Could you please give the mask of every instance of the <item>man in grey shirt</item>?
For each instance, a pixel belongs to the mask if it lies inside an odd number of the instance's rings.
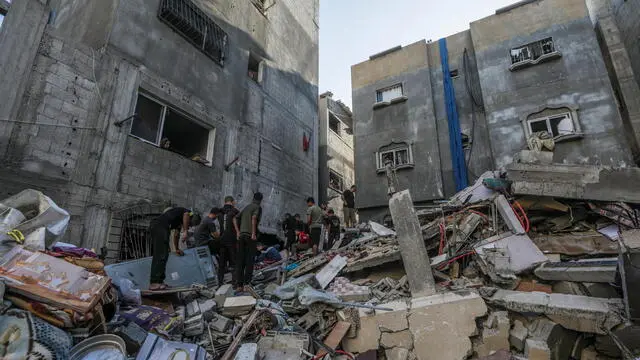
[[[219,240],[220,234],[220,226],[219,221],[217,217],[221,210],[216,207],[213,207],[207,217],[205,217],[197,228],[194,234],[195,244],[196,247],[204,246],[208,246],[212,255],[216,252],[215,240]]]
[[[315,257],[318,253],[318,248],[321,238],[323,219],[324,221],[324,213],[320,207],[316,205],[313,197],[309,197],[307,200],[307,204],[308,208],[307,213],[307,222],[309,226],[310,232],[310,236],[313,247],[313,254]]]

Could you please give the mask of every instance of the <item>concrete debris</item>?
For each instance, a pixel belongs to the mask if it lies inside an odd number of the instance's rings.
[[[408,349],[396,347],[397,348],[387,349],[385,353],[387,360],[405,360],[409,359],[410,353]]]
[[[604,334],[623,321],[621,313],[623,302],[619,299],[604,299],[582,296],[559,294],[548,294],[536,292],[528,293],[514,291],[491,289],[484,288],[481,292],[488,303],[505,308],[508,310],[523,313],[536,313],[545,315],[565,328],[581,332]]]
[[[241,315],[245,315],[251,312],[251,310],[255,307],[256,303],[256,299],[250,296],[240,296],[238,297],[231,297],[226,299],[224,303],[223,310],[223,315],[233,317]]]
[[[578,337],[578,333],[574,331],[568,330],[550,320],[542,318],[543,319],[538,319],[529,325],[529,338],[525,346],[525,353],[527,353],[527,344],[529,344],[529,340],[539,341],[545,344],[545,351],[549,351],[550,359],[569,359],[572,353],[576,341]]]
[[[528,336],[528,330],[520,320],[514,320],[512,329],[509,332],[509,341],[510,345],[520,351],[524,351],[525,347],[525,343]]]
[[[396,347],[408,349],[413,349],[413,336],[409,330],[404,330],[397,332],[383,332],[381,337],[380,344],[384,349],[391,349]]]
[[[592,259],[580,260],[573,262],[568,262],[550,263],[542,265],[535,270],[535,274],[538,278],[549,281],[563,281],[584,282],[595,283],[593,282],[606,283],[611,283],[615,282],[618,263],[618,258],[604,258],[600,259]]]
[[[500,214],[507,225],[507,226],[514,234],[519,235],[523,234],[526,232],[520,220],[513,209],[511,205],[504,195],[499,195],[494,201],[497,208]]]
[[[490,249],[504,249],[501,256],[502,260],[493,265],[496,271],[500,272],[508,269],[516,275],[531,269],[540,264],[548,261],[544,254],[540,251],[526,234],[518,235],[503,233],[503,234],[488,238],[475,246],[475,251],[479,256],[480,259],[487,263],[489,255],[485,255]]]
[[[509,337],[510,327],[510,320],[507,312],[502,311],[491,313],[486,321],[485,321],[479,341],[479,343],[475,344],[474,348],[478,357],[485,357],[497,351],[510,349]]]
[[[338,255],[331,260],[328,264],[315,275],[317,281],[321,289],[325,289],[337,275],[347,264],[347,258],[342,256]]]

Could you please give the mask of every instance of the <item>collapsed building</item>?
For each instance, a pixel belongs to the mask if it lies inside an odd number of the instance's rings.
[[[420,41],[404,47],[396,47],[372,56],[368,60],[352,66],[352,80],[356,169],[358,190],[357,205],[361,217],[381,222],[388,218],[385,167],[389,161],[397,178],[399,188],[410,189],[417,206],[448,198],[486,171],[501,168],[519,158],[519,151],[532,147],[531,139],[540,134],[553,139],[552,163],[622,167],[636,166],[639,153],[640,86],[637,20],[640,6],[637,1],[590,1],[587,5],[584,0],[533,0],[520,2],[496,11],[495,15],[472,22],[469,29],[437,41]]]
[[[285,212],[304,212],[306,196],[317,195],[318,17],[318,0],[268,0],[240,1],[177,0],[129,1],[23,0],[0,3],[4,18],[0,32],[0,94],[0,181],[3,197],[11,196],[26,188],[40,189],[71,213],[68,241],[91,248],[103,248],[109,234],[109,256],[117,261],[123,232],[145,227],[143,223],[169,206],[187,206],[203,213],[232,194],[240,207],[250,202],[253,191],[265,193],[262,231],[275,233]]]

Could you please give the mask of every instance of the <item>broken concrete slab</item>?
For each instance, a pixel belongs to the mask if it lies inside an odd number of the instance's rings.
[[[557,164],[551,165],[518,164],[513,163],[507,166],[507,175],[509,180],[513,181],[512,190],[514,194],[527,195],[548,196],[562,198],[607,201],[620,201],[640,204],[640,168],[621,168],[617,169],[592,166],[564,165]]]
[[[343,339],[342,345],[344,350],[351,353],[363,353],[372,350],[377,350],[379,347],[379,341],[381,334],[375,316],[364,315],[361,311],[360,326],[357,336],[354,338]]]
[[[517,163],[528,164],[551,165],[553,162],[553,152],[549,151],[523,150],[515,155],[514,160]]]
[[[409,330],[404,330],[399,332],[383,332],[381,338],[380,345],[385,349],[391,349],[397,347],[408,349],[413,349],[413,336]]]
[[[515,234],[525,234],[525,230],[523,226],[518,217],[511,206],[511,205],[504,195],[499,195],[494,201],[499,213],[509,229]]]
[[[321,289],[325,289],[338,274],[347,264],[347,258],[337,255],[315,275],[316,279],[319,284]]]
[[[407,318],[409,307],[405,301],[400,300],[380,305],[378,306],[385,308],[391,309],[394,311],[376,311],[376,317],[380,330],[387,332],[396,332],[408,329],[409,325]]]
[[[492,190],[483,185],[484,179],[492,179],[498,177],[493,171],[489,171],[482,174],[474,184],[462,190],[456,194],[449,200],[449,204],[456,206],[467,204],[473,204],[481,201],[488,200],[494,197],[496,193]]]
[[[601,234],[594,231],[573,233],[564,233],[560,235],[548,234],[537,234],[531,239],[541,252],[567,255],[571,256],[588,255],[614,255],[618,253],[618,247],[616,242],[613,242]]]
[[[616,272],[617,274],[618,258],[601,258],[599,259],[588,259],[569,262],[551,263],[543,264],[535,270],[535,275],[541,279],[551,281],[566,281],[579,282],[602,283],[610,283],[615,282]]]
[[[360,328],[355,338],[348,338],[343,340],[343,348],[347,351],[353,353],[362,353],[371,350],[379,349],[379,342],[382,332],[400,332],[409,328],[409,324],[407,318],[409,306],[403,301],[394,301],[394,302],[378,305],[379,307],[391,309],[393,311],[384,311],[376,310],[374,314],[365,309],[359,309],[359,316]]]
[[[564,281],[560,281],[553,284],[553,293],[587,296],[599,298],[621,298],[621,296],[614,287],[609,284],[601,283],[581,283]]]
[[[466,358],[472,350],[470,337],[476,332],[476,318],[483,316],[487,313],[487,308],[483,300],[477,293],[469,291],[462,291],[437,294],[427,297],[412,299],[409,315],[409,328],[414,338],[414,352],[418,359],[425,360],[457,360]]]
[[[533,339],[543,341],[546,345],[550,354],[550,359],[554,360],[567,359],[570,357],[575,343],[578,337],[578,333],[574,331],[568,330],[556,323],[547,319],[541,318],[533,322],[529,327],[529,336]]]
[[[379,236],[395,236],[396,232],[378,223],[371,221],[369,221],[369,225],[371,228],[372,232],[373,232]]]
[[[232,320],[218,314],[214,314],[210,320],[209,321],[209,326],[216,331],[224,333],[231,329],[233,325],[234,324]]]
[[[400,348],[392,348],[394,349],[389,349],[385,351],[385,353],[387,360],[408,360],[409,358],[410,352],[408,349]]]
[[[536,246],[526,234],[520,235],[513,235],[508,233],[504,233],[484,240],[474,247],[481,260],[486,261],[486,251],[490,249],[506,249],[506,252],[509,257],[509,267],[515,274],[519,274],[533,268],[538,265],[548,261],[546,257]]]
[[[231,297],[226,299],[224,303],[223,310],[223,315],[232,317],[249,314],[256,304],[256,299],[250,296],[241,296],[239,297]]]
[[[412,295],[416,297],[434,295],[436,292],[435,282],[430,264],[429,258],[422,234],[421,226],[416,213],[409,190],[405,190],[397,193],[392,196],[389,202],[389,208],[393,222],[396,228],[398,242],[402,259],[404,264],[411,264],[411,266],[405,266]]]
[[[230,297],[234,295],[234,290],[231,284],[227,284],[220,286],[218,290],[216,292],[214,298],[217,304],[224,304],[227,297]]]
[[[508,310],[523,313],[534,313],[543,314],[568,329],[583,332],[606,334],[608,330],[622,322],[621,312],[622,306],[622,299],[603,299],[581,296],[558,294],[550,294],[535,292],[521,292],[488,288],[482,288],[481,292],[488,303],[505,308]]]
[[[528,330],[520,320],[515,320],[512,328],[509,333],[509,342],[512,346],[520,351],[524,351],[525,345],[526,340],[528,336]]]

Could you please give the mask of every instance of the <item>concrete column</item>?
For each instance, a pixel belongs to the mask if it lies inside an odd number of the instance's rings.
[[[433,295],[436,293],[435,283],[432,272],[429,258],[424,241],[420,225],[412,200],[409,190],[405,190],[393,195],[388,203],[397,235],[401,254],[409,282],[412,295],[414,298]]]

